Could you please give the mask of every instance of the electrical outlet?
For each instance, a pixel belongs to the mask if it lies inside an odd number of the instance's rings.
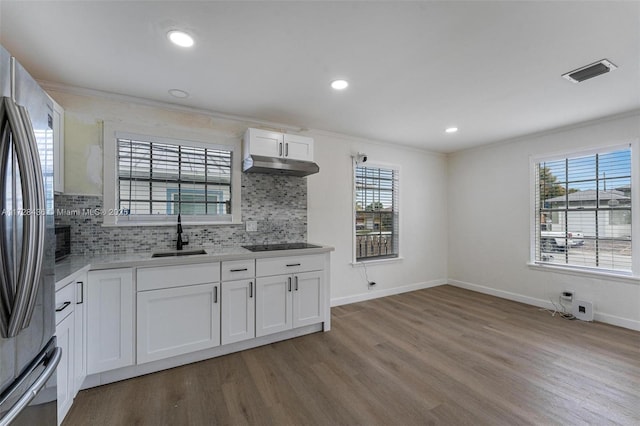
[[[245,228],[247,232],[257,232],[258,228],[258,226],[257,221],[246,221],[245,224]]]

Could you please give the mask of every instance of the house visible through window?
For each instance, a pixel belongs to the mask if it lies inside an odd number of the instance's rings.
[[[148,218],[179,214],[193,216],[201,216],[223,220],[231,216],[231,174],[232,152],[228,150],[189,145],[178,141],[171,143],[164,141],[117,137],[117,208],[126,215]]]
[[[398,170],[374,167],[366,167],[357,165],[355,171],[355,255],[357,261],[370,259],[398,257],[399,238],[398,217]]]
[[[610,152],[605,152],[536,163],[535,261],[540,262],[630,272],[632,267],[631,240],[631,218],[632,212],[631,193],[631,149],[623,149]]]

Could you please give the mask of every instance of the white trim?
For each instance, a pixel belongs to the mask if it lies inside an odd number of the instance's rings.
[[[356,240],[357,236],[356,221],[356,168],[361,165],[356,161],[356,155],[352,155],[352,192],[351,196],[352,214],[352,259],[351,264],[355,265],[363,263],[402,260],[401,251],[400,238],[402,226],[402,210],[400,194],[402,167],[398,164],[370,161],[363,163],[363,167],[368,167],[397,171],[397,185],[394,184],[394,188],[395,196],[398,202],[397,210],[398,230],[396,235],[398,251],[397,257],[385,259],[357,260],[356,255]]]
[[[636,138],[627,139],[626,141],[610,145],[558,152],[551,154],[529,156],[530,180],[529,184],[530,196],[530,241],[530,247],[529,266],[546,267],[551,267],[551,265],[542,265],[536,261],[536,228],[538,220],[536,205],[536,195],[537,191],[536,184],[537,164],[547,161],[601,154],[627,149],[631,150],[631,202],[632,222],[631,227],[632,259],[632,271],[637,274],[640,270],[640,214],[636,213],[640,211],[640,174],[638,168],[640,161],[640,140]],[[575,265],[565,265],[563,269],[574,271],[578,274],[590,274],[605,275],[610,278],[616,278],[636,280],[632,277],[627,278],[623,273],[594,271]],[[555,264],[553,268],[559,268]]]
[[[376,290],[372,290],[366,293],[355,295],[342,297],[332,298],[331,303],[332,307],[338,306],[370,300],[413,291],[434,287],[447,284],[447,279],[443,278],[426,282],[417,283],[388,289]]]
[[[600,270],[593,268],[578,267],[564,264],[550,264],[535,262],[528,262],[527,264],[529,268],[543,271],[560,273],[570,275],[580,276],[584,277],[597,278],[626,282],[637,285],[640,284],[640,277],[629,274],[619,273],[607,270]]]
[[[117,137],[139,139],[206,148],[231,150],[232,154],[231,184],[232,216],[224,220],[208,220],[201,218],[185,218],[183,225],[229,225],[242,223],[241,200],[241,140],[237,138],[231,138],[205,132],[180,127],[168,129],[143,125],[117,122],[105,121],[103,125],[103,204],[105,212],[114,211],[117,197]],[[168,216],[158,220],[138,219],[118,220],[118,216],[106,215],[103,220],[102,227],[155,226],[175,225],[175,218]]]
[[[552,303],[546,300],[530,297],[515,293],[466,282],[457,280],[449,280],[448,283],[453,286],[489,295],[522,303],[547,309],[555,309]],[[594,312],[594,319],[601,322],[634,330],[640,331],[640,321],[598,312]]]
[[[591,147],[586,147],[582,149],[577,149],[558,151],[553,153],[547,154],[534,155],[530,156],[531,161],[533,161],[534,165],[537,163],[552,161],[563,160],[567,158],[572,158],[588,156],[598,154],[605,154],[625,149],[631,148],[635,140],[631,140],[610,145],[595,146]]]
[[[397,257],[379,258],[373,258],[351,262],[350,263],[352,267],[363,267],[374,266],[377,264],[389,263],[400,262],[404,260],[404,257],[398,256]]]

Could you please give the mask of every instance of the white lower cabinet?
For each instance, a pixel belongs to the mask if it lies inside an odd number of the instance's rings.
[[[256,336],[258,337],[278,332],[287,330],[292,328],[292,276],[288,275],[259,278],[256,279]]]
[[[68,315],[61,320],[56,326],[57,346],[62,349],[62,355],[56,371],[57,377],[57,396],[58,418],[58,424],[60,424],[71,407],[75,395],[74,388],[74,378],[73,374],[74,368],[74,313],[70,310]]]
[[[85,294],[87,294],[87,274],[84,273],[74,280],[72,284],[76,292],[74,312],[74,345],[75,349],[74,354],[74,395],[79,391],[87,375],[87,307]]]
[[[195,285],[138,292],[137,297],[137,360],[138,364],[166,358],[213,347],[220,345],[220,309],[219,284],[201,284]]]
[[[128,366],[134,365],[134,329],[135,325],[134,310],[134,302],[135,296],[133,282],[133,270],[129,268],[90,271],[88,276],[87,297],[87,339],[88,343],[87,364],[88,374],[93,374]]]
[[[86,336],[85,331],[86,321],[85,314],[84,293],[86,281],[86,273],[82,273],[64,283],[56,293],[55,297],[56,309],[55,313],[57,345],[62,349],[62,356],[57,371],[56,377],[58,409],[58,423],[62,422],[70,407],[86,376]]]
[[[319,323],[323,321],[323,271],[313,271],[289,275],[283,275],[267,277],[257,277],[256,282],[256,336],[262,336],[298,327]]]
[[[255,337],[255,295],[254,280],[240,280],[236,281],[222,282],[221,287],[221,344],[227,344],[250,339]]]

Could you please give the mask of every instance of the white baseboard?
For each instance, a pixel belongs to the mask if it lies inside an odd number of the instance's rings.
[[[480,285],[457,280],[447,280],[450,285],[494,296],[527,304],[548,309],[554,309],[553,305],[550,301],[526,296],[519,294]],[[601,322],[633,330],[640,331],[640,321],[619,317],[612,315],[598,312],[594,312],[594,319]]]
[[[447,279],[439,279],[426,282],[411,284],[399,287],[389,288],[391,289],[372,290],[367,292],[351,296],[341,297],[331,299],[331,305],[332,307],[359,302],[403,293],[442,285],[447,284]]]

